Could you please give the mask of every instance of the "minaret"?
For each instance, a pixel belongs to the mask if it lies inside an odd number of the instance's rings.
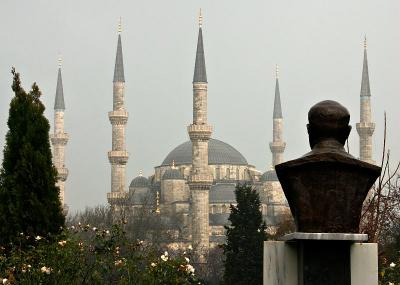
[[[54,133],[50,136],[53,149],[53,163],[57,171],[57,180],[56,184],[59,188],[60,192],[59,192],[61,204],[66,211],[66,208],[64,196],[65,192],[65,182],[68,176],[68,170],[65,166],[65,146],[68,141],[68,134],[64,132],[64,113],[65,109],[63,89],[61,69],[61,59],[59,59],[59,64],[56,91],[54,109]]]
[[[192,144],[192,167],[188,182],[191,193],[191,207],[192,229],[192,242],[195,254],[198,259],[197,262],[202,263],[206,262],[209,248],[209,191],[213,181],[213,177],[208,165],[208,142],[212,133],[212,126],[208,125],[207,120],[207,79],[203,44],[202,29],[202,17],[200,9],[199,22],[199,28],[197,48],[193,81],[193,123],[188,127],[188,131]]]
[[[364,42],[364,57],[363,64],[362,79],[360,95],[360,122],[356,124],[356,128],[360,138],[360,149],[359,151],[360,155],[359,159],[366,162],[374,164],[372,157],[372,136],[375,128],[375,124],[370,120],[372,120],[371,113],[371,105],[370,100],[371,96],[369,78],[368,68],[367,51],[367,42],[365,37]]]
[[[283,140],[283,121],[281,105],[279,85],[279,69],[277,64],[276,69],[276,75],[275,96],[274,100],[273,121],[273,140],[270,144],[270,149],[272,153],[272,164],[274,168],[274,166],[283,162],[283,154],[286,144]]]
[[[121,37],[121,19],[120,21],[118,31],[118,41],[114,73],[113,84],[113,111],[109,112],[108,116],[112,126],[112,150],[108,152],[108,156],[111,167],[111,192],[107,194],[108,201],[111,205],[115,205],[118,200],[124,197],[126,193],[125,188],[125,169],[128,158],[128,152],[126,151],[125,138],[125,128],[128,118],[128,113],[125,109],[124,104],[124,89],[125,85],[123,59]]]

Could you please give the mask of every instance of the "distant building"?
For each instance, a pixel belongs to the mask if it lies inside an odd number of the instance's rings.
[[[273,138],[270,147],[273,157],[272,165],[263,173],[250,164],[240,152],[226,142],[211,138],[212,128],[207,121],[207,80],[202,30],[201,24],[199,30],[193,82],[193,122],[188,128],[190,140],[179,145],[170,152],[150,176],[144,177],[142,173],[130,182],[129,191],[125,191],[125,166],[128,156],[125,149],[125,125],[127,118],[127,113],[124,107],[123,92],[124,80],[121,37],[119,33],[114,76],[114,110],[108,114],[113,127],[112,135],[113,149],[109,154],[110,162],[112,166],[111,177],[111,192],[107,194],[108,201],[117,214],[122,204],[130,208],[152,207],[162,215],[180,214],[187,225],[188,232],[177,233],[177,239],[191,244],[205,255],[209,247],[225,242],[225,231],[224,226],[228,224],[231,204],[235,205],[235,187],[237,183],[248,183],[254,186],[260,194],[264,219],[272,230],[279,221],[279,217],[290,212],[284,195],[274,169],[275,164],[283,162],[283,153],[286,145],[283,139],[283,122],[279,86],[278,71],[276,78],[273,123]]]

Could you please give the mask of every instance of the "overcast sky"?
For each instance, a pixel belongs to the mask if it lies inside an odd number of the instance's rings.
[[[358,157],[358,137],[354,125],[359,119],[359,97],[361,78],[364,34],[367,34],[373,117],[376,123],[374,138],[374,157],[378,162],[382,144],[383,114],[386,109],[388,117],[388,142],[394,160],[400,159],[399,136],[400,112],[400,83],[398,70],[400,65],[400,0],[335,0],[286,0],[276,1],[258,0],[248,1],[216,0],[80,1],[30,1],[0,0],[0,148],[3,150],[9,104],[12,97],[10,69],[13,65],[21,74],[23,86],[28,89],[35,80],[43,92],[42,99],[47,108],[45,114],[53,126],[53,108],[57,74],[57,54],[62,53],[63,63],[62,68],[66,109],[64,126],[70,137],[66,150],[66,165],[70,172],[66,185],[66,201],[72,212],[91,205],[106,204],[106,193],[110,191],[110,167],[106,153],[111,149],[111,127],[107,115],[112,109],[112,82],[117,40],[117,23],[121,15],[123,23],[122,42],[123,46],[126,88],[126,107],[129,113],[126,136],[130,156],[127,166],[127,186],[142,168],[146,176],[151,175],[155,168],[175,146],[189,139],[186,128],[192,121],[192,81],[198,28],[197,19],[199,7],[203,9],[203,31],[209,87],[209,123],[214,126],[213,137],[229,143],[242,153],[250,163],[263,172],[271,163],[271,154],[268,145],[272,138],[272,118],[275,63],[280,65],[280,85],[284,122],[284,137],[287,143],[284,159],[294,159],[309,150],[305,125],[309,108],[319,101],[327,99],[337,100],[350,110],[353,129],[350,138],[350,152]]]

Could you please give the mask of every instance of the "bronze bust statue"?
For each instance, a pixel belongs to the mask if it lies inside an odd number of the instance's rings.
[[[380,174],[381,168],[377,166],[358,160],[344,150],[344,145],[351,131],[350,120],[350,115],[347,109],[337,102],[328,100],[315,104],[308,113],[309,124],[307,126],[311,151],[300,158],[280,164],[275,167],[279,179],[293,215],[299,232],[339,233],[358,233],[362,204],[373,184]]]

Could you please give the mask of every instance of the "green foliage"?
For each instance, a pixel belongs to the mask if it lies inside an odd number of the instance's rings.
[[[262,219],[262,214],[260,210],[261,205],[258,193],[249,185],[238,185],[235,190],[237,206],[231,205],[231,214],[228,218],[232,225],[224,227],[227,229],[227,243],[223,245],[224,253],[226,258],[225,265],[224,282],[227,284],[262,284],[263,243],[267,239],[266,230],[266,226]]]
[[[43,115],[45,108],[40,99],[41,92],[35,82],[28,94],[21,86],[19,74],[13,69],[12,73],[14,77],[12,87],[15,94],[10,104],[8,123],[9,130],[6,136],[6,144],[4,150],[4,157],[0,174],[0,244],[7,246],[11,243],[18,241],[14,238],[21,232],[32,236],[37,235],[46,236],[60,232],[60,227],[64,225],[64,218],[59,199],[59,189],[55,186],[56,180],[56,171],[52,164],[52,159],[49,140],[49,131],[50,127],[48,121]],[[24,240],[24,243],[29,243],[29,240]]]
[[[6,277],[8,284],[66,284],[70,285],[79,284],[122,284],[153,285],[160,284],[173,285],[182,284],[186,285],[197,284],[203,284],[194,273],[194,269],[190,262],[189,255],[176,255],[166,252],[161,253],[153,248],[147,242],[128,240],[124,232],[120,226],[113,226],[111,230],[101,230],[91,226],[79,224],[66,229],[62,234],[50,240],[45,238],[22,235],[18,236],[18,240],[30,239],[34,241],[30,247],[13,246],[11,252],[0,254],[0,280]]]

